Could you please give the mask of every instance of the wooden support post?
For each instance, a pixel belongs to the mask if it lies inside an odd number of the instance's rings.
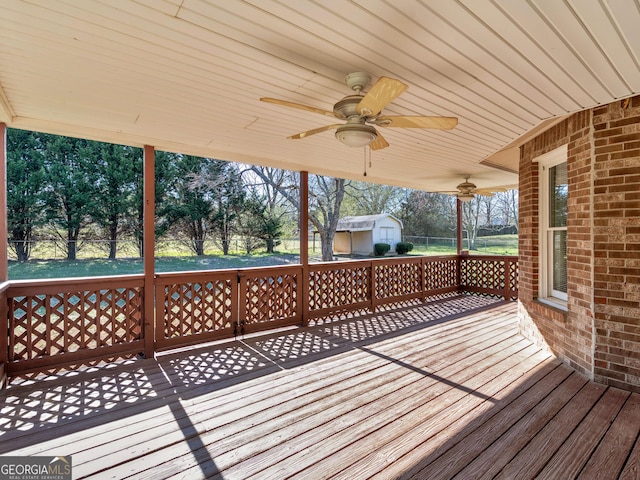
[[[460,199],[456,199],[456,211],[457,215],[456,217],[457,225],[456,229],[457,235],[457,254],[460,256],[464,248],[463,247],[463,235],[462,216],[463,218],[462,211],[462,202]]]
[[[7,142],[6,137],[7,131],[6,124],[0,122],[0,246],[0,282],[6,282],[8,279],[8,220],[7,215],[8,211],[7,204]]]
[[[300,261],[303,266],[308,264],[309,260],[308,247],[308,172],[304,171],[300,173]]]
[[[155,351],[155,268],[154,264],[155,250],[155,154],[154,147],[145,145],[143,157],[143,191],[143,255],[144,277],[144,354],[145,358],[153,358]]]
[[[302,322],[304,326],[308,326],[309,312],[309,294],[310,290],[309,279],[309,257],[308,246],[309,242],[308,233],[308,172],[302,171],[300,174],[300,197],[299,201],[300,207],[299,217],[300,229],[300,262],[302,265],[302,271],[301,292]]]
[[[457,280],[458,290],[462,289],[461,288],[461,268],[462,260],[461,256],[463,249],[463,241],[462,212],[462,202],[460,199],[456,199],[457,226],[456,230],[457,232]]]
[[[0,122],[0,284],[8,281],[8,220],[7,215],[8,211],[7,204],[7,146],[6,135],[7,131],[6,124]],[[2,288],[0,292],[0,389],[4,388],[7,383],[7,369],[9,357],[8,345],[9,341],[9,329],[8,308],[6,296],[6,288]]]

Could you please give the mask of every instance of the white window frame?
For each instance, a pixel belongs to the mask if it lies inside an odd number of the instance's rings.
[[[566,144],[554,150],[538,157],[534,161],[538,163],[539,173],[539,283],[538,300],[567,310],[567,293],[553,289],[553,234],[557,231],[566,231],[568,227],[549,227],[549,174],[550,168],[567,162],[568,149]]]

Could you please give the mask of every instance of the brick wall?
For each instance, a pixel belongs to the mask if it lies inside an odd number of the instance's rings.
[[[592,254],[590,198],[591,194],[591,111],[573,115],[524,145],[521,150],[520,175],[519,265],[520,319],[523,334],[546,346],[557,356],[585,375],[593,378],[593,323],[591,286]],[[567,226],[567,278],[568,310],[565,312],[537,301],[538,293],[538,235],[539,197],[538,164],[532,161],[537,157],[559,147],[568,143],[567,169],[569,188]]]
[[[522,333],[547,347],[561,359],[580,372],[599,382],[640,392],[640,96],[626,102],[617,102],[573,115],[521,147],[520,176],[520,241],[519,314]],[[567,230],[567,263],[568,299],[566,312],[538,302],[538,167],[533,159],[565,144],[569,145],[567,168],[569,188]]]
[[[635,97],[630,102],[620,101],[593,110],[595,171],[593,208],[594,212],[594,249],[595,261],[594,284],[594,314],[596,334],[595,363],[595,380],[607,384],[640,391],[640,97]]]

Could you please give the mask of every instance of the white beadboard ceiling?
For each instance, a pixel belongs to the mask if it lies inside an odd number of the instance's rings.
[[[640,3],[636,0],[107,0],[0,0],[0,120],[11,127],[77,136],[137,146],[152,145],[159,149],[433,191],[453,189],[466,173],[482,188],[517,184],[517,146],[526,135],[573,112],[640,93]],[[329,131],[299,140],[287,140],[286,136],[336,121],[321,115],[260,102],[259,97],[273,97],[331,110],[334,103],[351,92],[342,81],[352,71],[367,71],[375,82],[381,75],[401,79],[410,89],[386,108],[384,114],[457,116],[460,124],[452,131],[382,129],[390,147],[365,157],[367,150],[345,147]]]

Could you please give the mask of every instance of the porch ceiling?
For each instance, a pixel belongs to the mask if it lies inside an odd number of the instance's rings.
[[[536,127],[573,112],[640,93],[640,11],[634,0],[449,0],[398,1],[386,0],[272,0],[223,1],[185,0],[24,0],[2,0],[0,20],[0,120],[9,126],[139,146],[150,143],[160,149],[434,191],[452,189],[468,173],[479,187],[515,184],[517,164],[517,148],[500,152]],[[330,110],[337,100],[350,93],[342,79],[352,71],[367,71],[375,80],[383,75],[400,79],[411,88],[384,111],[396,115],[442,115],[459,117],[459,125],[453,131],[383,130],[391,147],[372,152],[367,177],[363,177],[364,150],[345,147],[329,131],[301,140],[287,140],[285,136],[335,122],[323,116],[259,102],[260,96],[274,97]],[[488,168],[490,162],[504,169]]]

